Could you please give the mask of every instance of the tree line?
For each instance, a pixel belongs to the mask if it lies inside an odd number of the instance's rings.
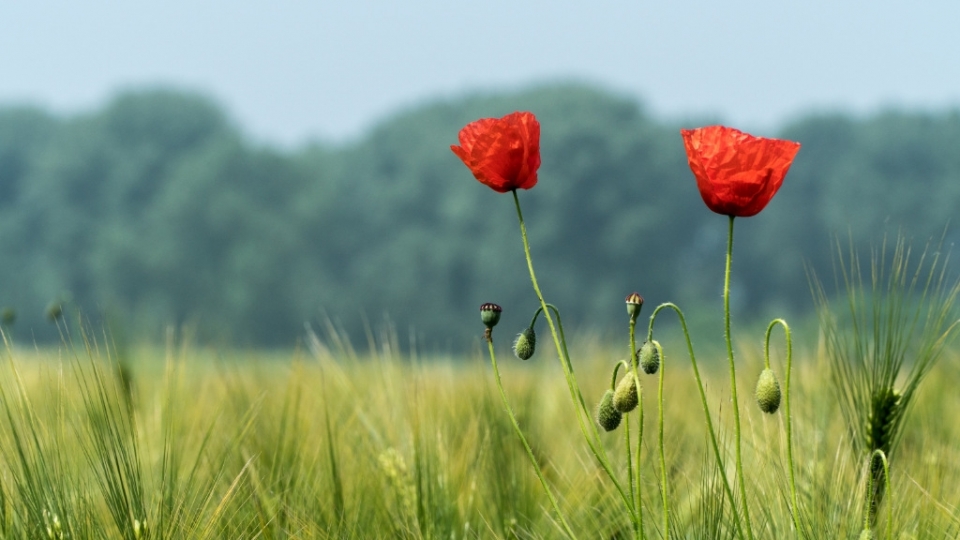
[[[290,151],[252,143],[216,102],[203,96],[169,89],[122,93],[99,110],[67,117],[28,107],[0,107],[0,306],[17,314],[9,331],[20,340],[58,340],[58,330],[44,319],[46,305],[63,304],[65,318],[78,312],[146,339],[158,339],[166,325],[191,325],[203,339],[255,346],[292,346],[305,326],[331,320],[357,339],[388,318],[404,337],[410,330],[424,349],[463,350],[479,335],[477,307],[487,301],[503,304],[505,321],[520,330],[537,306],[529,285],[512,200],[478,184],[449,149],[461,127],[472,120],[525,109],[534,112],[542,124],[540,184],[520,193],[541,285],[571,328],[602,329],[623,323],[623,296],[636,289],[652,304],[668,300],[695,306],[719,302],[727,222],[704,207],[687,164],[678,129],[712,123],[711,119],[665,120],[652,116],[636,101],[590,86],[556,84],[513,93],[475,95],[430,103],[392,115],[355,141],[339,144],[312,143]],[[901,231],[918,246],[945,233],[948,247],[958,235],[949,224],[960,195],[960,111],[922,113],[890,111],[866,117],[837,114],[809,115],[767,135],[796,140],[803,145],[781,190],[764,213],[738,221],[733,276],[734,308],[747,318],[811,311],[807,270],[831,277],[834,237],[864,245]]]

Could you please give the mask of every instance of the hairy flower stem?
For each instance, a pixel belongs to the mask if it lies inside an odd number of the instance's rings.
[[[576,380],[566,344],[558,309],[550,304],[546,303],[537,281],[533,265],[524,219],[516,190],[512,190],[527,264],[533,288],[538,299],[559,356],[581,431],[591,451],[606,474],[617,490],[626,508],[630,510],[633,521],[638,521],[640,512],[633,509],[631,500],[615,474],[601,442],[597,427],[592,419]],[[552,310],[557,319],[556,325],[548,309]]]
[[[504,407],[507,412],[513,426],[525,449],[537,476],[548,497],[549,500],[559,520],[564,533],[570,538],[576,538],[576,536],[567,522],[560,508],[557,500],[546,481],[541,468],[534,454],[516,419],[516,417],[507,399],[502,383],[501,376],[499,371],[492,340],[488,340],[488,348],[494,372],[497,385],[502,401]]]
[[[663,537],[669,539],[669,508],[667,476],[665,460],[664,435],[663,396],[663,386],[665,374],[665,357],[659,343],[654,343],[660,360],[658,387],[658,444],[661,474],[661,483],[663,522]]]
[[[638,431],[636,453],[636,467],[634,473],[635,477],[631,482],[633,489],[634,502],[639,518],[639,533],[638,538],[646,538],[643,529],[641,484],[641,468],[643,425],[643,411],[642,390],[640,384],[640,379],[637,370],[638,360],[635,336],[636,316],[630,317],[629,332],[630,360],[629,369],[627,376],[632,376],[636,385],[638,397]],[[628,459],[631,450],[629,443],[626,448]]]
[[[724,332],[729,363],[731,391],[735,428],[735,464],[741,504],[743,511],[748,537],[753,540],[753,535],[746,492],[746,486],[743,473],[741,443],[741,424],[737,393],[735,365],[731,334],[730,313],[730,282],[733,242],[734,222],[735,216],[731,215],[729,220],[723,296],[724,302]]]
[[[690,336],[682,310],[674,304],[668,302],[658,306],[651,315],[649,324],[647,341],[652,340],[655,320],[661,310],[668,308],[676,313],[680,322],[698,389],[712,447],[719,472],[723,482],[724,492],[729,502],[734,509],[735,525],[738,539],[744,537],[739,515],[735,510],[735,501],[732,489],[726,474],[726,470],[719,447],[716,434],[710,414],[708,404]],[[661,354],[661,362],[663,361]]]
[[[772,321],[769,325],[766,332],[764,350],[765,367],[770,370],[769,355],[769,347],[771,334],[775,326],[779,325],[783,328],[786,342],[786,369],[785,392],[785,422],[789,479],[791,494],[791,511],[795,529],[799,534],[800,528],[798,503],[795,479],[795,466],[792,448],[792,424],[790,395],[792,366],[792,342],[791,331],[785,320],[779,318]]]

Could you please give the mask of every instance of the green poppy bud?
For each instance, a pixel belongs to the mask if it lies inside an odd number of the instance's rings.
[[[627,296],[625,301],[626,303],[627,311],[631,319],[634,320],[639,316],[643,303],[643,297],[636,292],[633,292]]]
[[[658,371],[660,363],[659,343],[655,340],[650,340],[652,341],[645,342],[638,351],[638,355],[640,366],[645,374],[654,374]]]
[[[617,387],[614,393],[613,404],[617,411],[621,413],[627,413],[633,410],[637,407],[639,401],[637,387],[633,376],[629,374],[622,378]]]
[[[502,309],[499,305],[491,303],[485,303],[480,306],[481,318],[484,325],[489,329],[491,329],[496,326],[500,319]]]
[[[606,431],[611,431],[617,428],[621,422],[622,416],[620,412],[614,407],[613,402],[614,391],[608,389],[604,394],[597,408],[597,423]]]
[[[0,323],[4,326],[11,326],[16,320],[16,313],[14,309],[10,307],[5,307],[0,314]]]
[[[875,535],[871,529],[864,529],[859,536],[859,540],[873,540],[875,539]]]
[[[760,374],[756,388],[756,396],[757,402],[761,410],[766,413],[771,414],[775,413],[779,407],[781,399],[781,392],[779,384],[772,370],[768,369],[764,369]]]
[[[536,340],[536,335],[533,327],[528,327],[519,334],[514,342],[513,347],[514,354],[521,360],[527,360],[531,358],[535,352]]]

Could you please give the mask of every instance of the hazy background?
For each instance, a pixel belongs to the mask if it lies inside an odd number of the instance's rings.
[[[535,309],[509,200],[477,184],[448,148],[461,126],[477,118],[527,109],[544,123],[542,184],[522,196],[544,288],[572,328],[605,331],[622,327],[624,295],[637,289],[652,303],[677,300],[694,313],[717,314],[726,222],[703,207],[683,155],[678,128],[720,121],[764,135],[792,138],[804,145],[783,188],[765,213],[739,222],[733,307],[744,321],[811,313],[806,268],[831,276],[831,239],[851,237],[858,246],[876,245],[885,234],[905,233],[918,248],[946,232],[947,248],[960,236],[947,227],[960,200],[960,57],[960,39],[954,29],[960,4],[880,2],[770,4],[766,2],[594,3],[589,9],[571,3],[494,1],[480,5],[443,2],[249,3],[123,5],[106,2],[5,4],[0,10],[0,305],[17,311],[13,334],[21,341],[58,339],[56,329],[43,321],[43,307],[53,301],[140,338],[158,339],[165,325],[190,324],[204,340],[289,347],[302,334],[304,321],[317,324],[329,316],[356,340],[386,317],[428,349],[463,350],[477,341],[476,307],[488,300],[504,304],[507,333],[520,329]]]
[[[480,89],[505,90],[556,79],[582,79],[644,101],[656,114],[675,117],[707,112],[744,128],[767,132],[802,113],[825,109],[864,113],[889,105],[928,109],[960,104],[960,33],[956,32],[960,3],[947,1],[835,1],[773,2],[761,0],[650,2],[626,1],[573,2],[557,0],[460,2],[422,0],[403,2],[361,0],[356,2],[238,1],[129,3],[96,0],[71,3],[43,1],[3,3],[0,14],[0,103],[27,102],[62,112],[85,110],[102,104],[120,89],[158,84],[190,88],[215,96],[251,137],[288,146],[313,138],[332,140],[354,138],[389,113],[440,96],[454,96]]]

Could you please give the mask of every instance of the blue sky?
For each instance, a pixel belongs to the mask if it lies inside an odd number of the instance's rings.
[[[335,141],[353,138],[390,113],[435,98],[450,98],[479,90],[508,90],[553,80],[584,80],[642,100],[655,115],[677,118],[708,114],[745,129],[768,133],[794,116],[816,110],[846,110],[862,114],[892,106],[914,109],[937,109],[960,106],[960,2],[939,0],[925,2],[817,0],[775,2],[760,0],[644,2],[559,0],[460,2],[448,0],[264,1],[260,0],[132,2],[63,2],[11,0],[0,5],[0,104],[30,103],[66,113],[92,109],[122,89],[164,85],[202,91],[221,102],[244,131],[259,141],[290,147],[312,138]]]

